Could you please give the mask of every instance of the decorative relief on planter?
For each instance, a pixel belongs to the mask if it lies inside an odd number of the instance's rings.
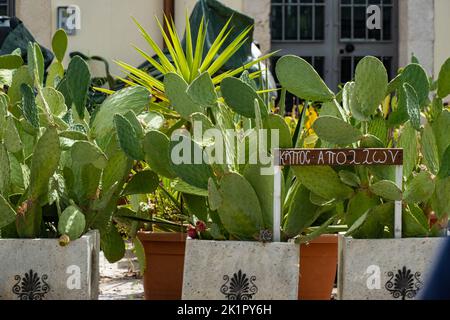
[[[411,300],[417,298],[422,287],[425,286],[437,254],[444,242],[445,238],[415,238],[393,239],[353,239],[339,236],[338,290],[338,299],[343,300]]]
[[[48,275],[44,274],[40,277],[37,273],[31,270],[22,276],[17,275],[13,278],[18,282],[13,286],[12,290],[15,295],[21,300],[42,300],[46,294],[50,291],[50,287],[47,283]]]
[[[405,266],[401,269],[400,269],[395,273],[391,271],[387,274],[389,278],[385,285],[385,287],[392,295],[396,300],[400,298],[403,300],[410,299],[414,299],[418,292],[423,286],[421,279],[421,272],[413,272]]]
[[[58,239],[0,239],[0,299],[11,300],[84,300],[98,298],[100,237],[98,231],[91,231],[79,239],[70,242],[68,246],[63,247],[59,245]],[[21,259],[10,259],[18,253],[20,252]]]
[[[292,243],[270,243],[235,241],[221,241],[187,240],[186,245],[183,281],[182,299],[193,300],[298,300],[299,267],[299,245]]]
[[[228,275],[223,275],[223,280],[227,282],[220,287],[220,292],[225,295],[227,300],[252,300],[253,296],[258,292],[258,287],[253,283],[256,281],[256,277],[252,275],[249,279],[246,274],[240,270],[236,273],[234,273],[231,279]]]

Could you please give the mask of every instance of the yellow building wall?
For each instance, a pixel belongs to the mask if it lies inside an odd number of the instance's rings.
[[[77,34],[69,37],[69,45],[68,52],[79,51],[89,56],[96,55],[104,57],[110,62],[111,72],[115,75],[122,75],[120,68],[115,65],[114,60],[122,60],[136,67],[145,60],[133,49],[132,44],[136,45],[148,53],[153,54],[130,17],[135,17],[145,28],[158,44],[162,46],[162,39],[155,21],[155,15],[162,19],[163,13],[163,0],[51,0],[16,0],[16,13],[35,37],[37,41],[47,47],[51,47],[51,38],[57,27],[57,6],[76,5],[80,7],[81,15],[81,30],[77,30]],[[101,75],[105,69],[98,63],[91,63],[95,75]]]
[[[435,66],[434,69],[437,77],[440,69],[443,64],[450,56],[450,0],[435,0],[435,55],[434,62]]]
[[[90,56],[97,55],[107,58],[110,62],[112,73],[116,75],[121,74],[120,69],[112,60],[121,60],[135,66],[141,64],[144,60],[136,50],[131,45],[135,45],[150,54],[154,53],[148,46],[130,17],[136,18],[157,42],[162,46],[162,41],[155,20],[155,15],[161,19],[163,10],[163,0],[134,0],[130,1],[116,0],[51,0],[52,4],[52,30],[56,32],[57,20],[57,7],[67,5],[76,5],[80,7],[81,15],[81,30],[77,30],[77,34],[69,37],[69,51],[80,51]]]

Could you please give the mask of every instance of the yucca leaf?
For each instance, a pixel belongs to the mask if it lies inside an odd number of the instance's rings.
[[[203,57],[204,46],[206,37],[206,33],[204,27],[204,18],[202,17],[199,28],[196,43],[194,58],[191,68],[191,76],[190,81],[192,81],[196,78],[199,73],[199,68],[201,64]]]
[[[241,34],[232,41],[230,45],[225,48],[221,54],[217,57],[212,65],[208,68],[208,72],[211,74],[215,74],[245,43],[248,39],[247,35],[253,27],[249,26],[251,27],[246,28]]]
[[[189,73],[190,71],[187,60],[186,55],[182,47],[180,39],[178,33],[177,33],[174,21],[171,18],[171,23],[169,23],[169,19],[165,16],[165,18],[167,29],[169,33],[170,39],[173,45],[176,54],[178,59],[178,63],[182,72],[182,73],[187,81],[189,80]]]
[[[231,33],[232,33],[233,29],[230,29],[225,35],[221,41],[213,48],[214,47],[211,47],[206,56],[199,69],[201,73],[208,70],[211,65],[215,59],[216,59],[217,55],[225,42],[228,38]]]
[[[231,32],[232,28],[227,32],[227,30],[232,18],[230,18],[224,26],[212,44],[200,68],[201,72],[205,71],[213,60],[215,56],[226,39]]]
[[[165,71],[169,72],[173,72],[176,70],[175,69],[163,52],[159,47],[157,44],[144,28],[141,26],[135,18],[132,18],[135,23],[141,32],[144,38],[154,51],[159,58],[161,62],[161,63],[165,68],[169,68]]]
[[[163,74],[164,74],[167,72],[165,68],[159,63],[149,55],[142,50],[136,46],[133,46],[136,51],[145,59],[156,69]]]
[[[129,74],[128,76],[132,81],[126,79],[120,78],[119,79],[124,82],[131,86],[140,85],[145,87],[149,87],[149,86],[153,88],[152,84],[147,82],[148,81],[144,81],[138,77],[132,74]]]
[[[126,85],[131,86],[135,86],[138,84],[131,81],[121,77],[117,77],[118,80],[124,82]],[[129,75],[130,79],[132,75]]]
[[[139,69],[124,62],[117,61],[116,63],[122,68],[127,71],[136,76],[140,79],[145,81],[153,87],[155,87],[160,90],[162,91],[164,90],[164,86],[162,82],[156,79],[150,75],[143,71]]]
[[[185,16],[186,14],[186,53],[187,61],[189,68],[192,68],[193,60],[193,45],[192,38],[191,27],[189,18],[187,10],[186,10]]]
[[[158,18],[156,18],[156,21],[159,29],[162,36],[167,49],[169,52],[171,56],[177,72],[178,74],[182,74],[184,78],[184,74],[182,71],[180,66],[178,57],[173,45],[169,37]],[[166,29],[169,29],[169,25],[168,28]]]
[[[260,70],[253,72],[249,74],[249,78],[252,80],[256,79],[261,77],[262,73],[262,71]]]
[[[110,95],[115,93],[115,91],[104,88],[98,87],[93,87],[94,90],[100,92],[104,93],[105,94]]]
[[[223,79],[227,77],[231,77],[237,75],[242,72],[250,68],[254,65],[259,63],[267,59],[279,51],[275,51],[275,52],[270,53],[263,56],[255,60],[248,63],[241,67],[231,71],[226,72],[217,76],[212,79],[214,84],[216,85],[220,83]],[[252,75],[257,74],[261,74],[261,71],[260,71],[250,74],[250,75],[252,79]]]
[[[150,87],[152,95],[164,101],[168,102],[168,100],[165,96],[162,90],[153,86],[153,85],[147,82],[143,81],[138,77],[130,74],[127,76],[134,81],[134,82],[118,77],[116,78],[125,83],[126,83],[130,86],[133,86],[140,85],[147,88]]]

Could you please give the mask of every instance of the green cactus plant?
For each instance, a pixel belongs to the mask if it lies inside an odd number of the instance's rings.
[[[442,99],[446,97],[450,94],[450,58],[446,60],[439,73],[438,80],[438,90],[437,95]]]
[[[79,56],[72,58],[67,71],[62,70],[62,62],[67,48],[67,35],[60,29],[53,38],[53,48],[56,58],[45,77],[42,55],[38,45],[30,43],[28,47],[29,64],[23,67],[19,62],[7,65],[14,67],[12,83],[7,93],[0,93],[0,237],[19,237],[26,238],[49,237],[61,237],[60,244],[65,245],[92,229],[100,230],[102,248],[107,259],[113,262],[122,258],[125,251],[125,245],[116,225],[116,215],[120,208],[120,203],[125,196],[132,196],[153,191],[159,184],[159,177],[152,171],[139,169],[133,179],[129,180],[130,175],[136,172],[128,155],[143,161],[144,153],[141,144],[145,131],[136,114],[145,119],[150,100],[150,94],[147,89],[138,86],[121,90],[111,96],[101,105],[93,118],[85,111],[91,78],[88,66]],[[123,152],[119,146],[128,146],[129,152]],[[7,57],[4,61],[12,59]]]
[[[276,72],[281,85],[293,94],[303,99],[308,100],[324,102],[334,99],[334,94],[326,85],[312,66],[303,59],[299,57],[288,55],[279,59],[276,66]],[[300,74],[302,78],[300,82],[298,78]]]
[[[337,101],[324,103],[319,117],[312,126],[318,139],[315,143],[316,147],[330,146],[370,148],[400,147],[404,149],[404,189],[400,190],[393,181],[394,177],[393,168],[377,166],[355,168],[355,173],[347,168],[329,168],[325,180],[325,168],[297,168],[293,169],[302,187],[316,194],[312,203],[320,206],[317,196],[327,199],[339,199],[338,190],[350,200],[344,203],[341,221],[349,227],[347,235],[359,238],[376,238],[393,237],[393,201],[404,200],[403,219],[403,236],[412,237],[441,235],[447,228],[449,212],[448,202],[449,174],[449,135],[444,131],[450,123],[449,111],[440,98],[448,95],[447,84],[444,79],[448,79],[448,63],[443,66],[439,76],[437,90],[431,86],[427,74],[420,65],[414,63],[405,67],[391,83],[387,84],[387,74],[381,61],[373,57],[366,57],[360,61],[356,69],[355,81],[344,84],[342,95],[342,107]],[[291,67],[295,69],[298,59],[290,58],[291,64],[282,61],[277,68],[278,79],[288,79]],[[301,221],[294,218],[299,212],[288,212],[286,221]],[[315,80],[300,86],[315,88],[319,82]],[[296,92],[299,97],[308,98],[304,93],[308,88]],[[288,91],[294,85],[286,81],[283,85]],[[348,192],[337,185],[341,181],[348,188]],[[315,96],[310,96],[308,100],[321,101]],[[439,221],[434,224],[428,222],[435,218]],[[435,95],[431,102],[429,95]],[[307,134],[306,128],[302,134]]]
[[[231,173],[226,175],[220,180],[218,191],[222,200],[220,205],[217,209],[221,220],[225,228],[234,238],[242,240],[258,240],[260,236],[260,231],[265,229],[261,207],[256,193],[249,182],[243,177],[236,173]]]
[[[262,232],[271,229],[273,188],[271,178],[258,175],[259,168],[247,160],[256,153],[249,149],[253,145],[261,146],[268,143],[267,139],[253,138],[262,129],[279,129],[281,148],[295,146],[380,148],[399,147],[404,149],[404,189],[400,190],[394,182],[395,173],[393,168],[378,166],[352,168],[346,167],[315,167],[284,169],[283,202],[282,230],[284,239],[300,236],[300,241],[309,241],[314,237],[332,229],[331,224],[341,224],[353,237],[366,238],[393,237],[394,200],[404,200],[403,220],[405,236],[432,236],[439,228],[427,224],[431,215],[437,215],[441,230],[448,216],[449,158],[449,139],[447,133],[449,112],[444,106],[441,99],[448,94],[448,63],[443,67],[437,83],[437,96],[424,69],[418,64],[412,64],[402,69],[398,76],[388,84],[387,72],[382,62],[374,57],[364,57],[357,66],[354,80],[344,85],[342,92],[336,94],[329,89],[311,65],[301,58],[287,55],[278,60],[276,71],[284,93],[288,91],[302,99],[310,106],[320,103],[319,118],[306,125],[308,118],[298,122],[296,131],[292,132],[280,116],[270,113],[273,109],[250,76],[244,73],[239,79],[226,74],[212,79],[210,70],[185,67],[199,63],[187,59],[183,60],[183,48],[178,46],[175,32],[170,54],[180,63],[178,69],[167,61],[157,62],[145,57],[164,74],[164,82],[154,79],[123,63],[122,67],[131,72],[132,78],[136,83],[144,83],[163,101],[150,105],[153,110],[174,117],[157,128],[141,131],[135,121],[143,110],[137,104],[130,114],[117,108],[108,114],[102,109],[94,116],[93,125],[88,137],[95,140],[102,149],[106,146],[113,130],[117,131],[119,147],[132,159],[144,160],[149,169],[161,176],[162,183],[156,189],[167,196],[192,226],[200,220],[207,223],[207,231],[198,232],[201,238],[259,240]],[[202,123],[203,130],[216,129],[221,132],[225,164],[209,163],[210,150],[219,142],[194,135],[196,122]],[[148,191],[154,190],[157,178],[145,171],[138,171],[135,176],[149,175]],[[241,129],[247,130],[240,136],[244,143],[235,147],[232,133]],[[143,33],[162,59],[162,52],[141,27]],[[265,156],[271,156],[271,148],[267,145]],[[247,157],[243,164],[238,161],[241,154]],[[174,161],[173,153],[186,161]],[[429,101],[430,91],[435,95],[435,100]],[[212,63],[209,53],[206,57],[207,64]],[[112,118],[116,118],[116,126],[111,126]],[[134,188],[132,179],[128,188]],[[183,140],[187,147],[181,148]]]
[[[255,99],[257,99],[260,106],[265,106],[263,101],[252,87],[247,84],[241,80],[233,77],[229,77],[224,79],[221,84],[221,92],[225,102],[229,105],[232,110],[241,115],[248,118],[256,118],[254,104]],[[262,115],[267,115],[269,110],[261,110]]]
[[[58,229],[59,233],[63,235],[67,235],[69,239],[76,239],[80,237],[84,233],[85,227],[85,217],[81,210],[75,206],[68,206],[62,213],[59,219],[58,225]]]
[[[373,114],[384,99],[385,98],[388,84],[388,78],[386,70],[381,61],[376,58],[368,56],[362,59],[358,64],[355,71],[355,92],[356,98],[359,104],[360,113],[365,116],[369,116]]]

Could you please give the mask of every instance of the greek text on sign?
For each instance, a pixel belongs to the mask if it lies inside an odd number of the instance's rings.
[[[276,161],[277,165],[284,166],[342,166],[365,165],[369,166],[376,165],[403,165],[403,149],[374,149],[369,149],[279,149],[277,152]]]

